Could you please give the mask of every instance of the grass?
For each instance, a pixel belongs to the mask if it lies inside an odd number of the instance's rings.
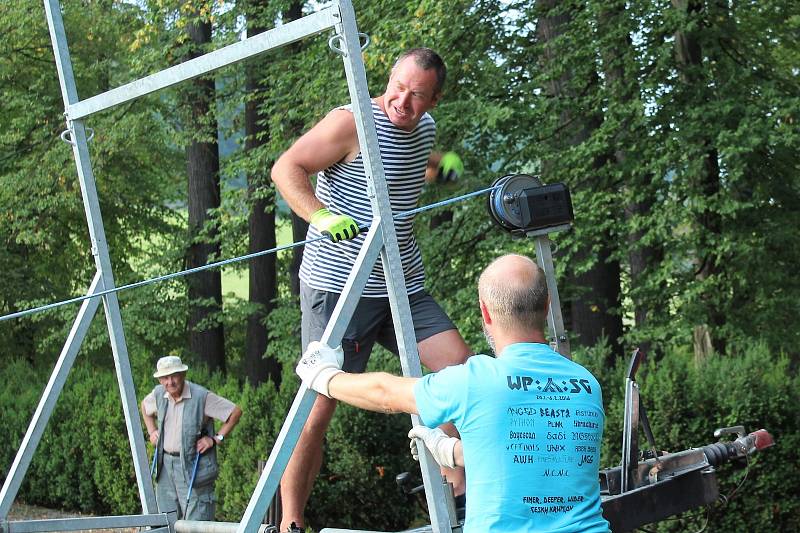
[[[222,289],[223,295],[227,295],[231,293],[242,299],[247,299],[249,291],[249,277],[247,269],[222,268]],[[276,237],[277,245],[280,246],[293,243],[291,223],[288,219],[282,218],[277,220]],[[279,253],[290,253],[288,250]]]

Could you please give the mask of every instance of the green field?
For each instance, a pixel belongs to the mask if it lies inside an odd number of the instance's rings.
[[[240,298],[247,299],[249,284],[248,273],[246,268],[235,268],[231,267],[222,268],[222,288],[223,296],[231,293]],[[292,242],[292,232],[290,220],[283,218],[277,221],[276,239],[278,247]],[[279,253],[289,253],[290,249]]]

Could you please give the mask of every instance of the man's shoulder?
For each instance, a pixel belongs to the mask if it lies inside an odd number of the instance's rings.
[[[484,377],[493,372],[497,371],[500,365],[497,358],[484,354],[476,354],[469,357],[463,364],[447,368],[461,368],[463,373],[476,376],[480,378]]]
[[[496,365],[498,360],[494,357],[486,354],[475,354],[467,358],[464,364],[470,366],[492,366]]]
[[[436,122],[432,115],[431,115],[427,112],[425,112],[422,117],[420,121],[420,124],[429,124],[435,126]]]
[[[195,394],[201,394],[205,395],[211,392],[207,388],[194,382],[186,381],[186,384],[189,388],[192,394],[192,397],[195,397]]]

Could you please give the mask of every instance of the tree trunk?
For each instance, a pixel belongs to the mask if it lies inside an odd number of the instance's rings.
[[[303,256],[304,250],[303,246],[292,248],[292,259],[290,267],[290,283],[292,295],[299,296],[300,292],[300,288],[299,271]],[[305,240],[309,224],[303,219],[292,212],[291,218],[293,242],[297,242]],[[298,20],[302,15],[302,2],[293,2],[284,16],[289,20]],[[299,135],[302,127],[300,124],[293,124],[289,126],[289,131]],[[290,45],[289,49],[296,54],[303,41]]]
[[[695,216],[699,239],[696,244],[697,255],[696,260],[697,264],[696,277],[701,282],[720,274],[720,267],[714,243],[721,234],[722,222],[720,214],[709,207],[707,202]],[[695,32],[677,30],[675,36],[675,47],[681,82],[688,86],[689,92],[700,95],[706,100],[711,89],[699,73],[702,66],[702,48],[698,37]],[[697,140],[702,152],[702,161],[697,174],[692,177],[694,190],[705,199],[716,197],[720,191],[720,172],[718,151],[710,135],[706,135]],[[706,314],[709,323],[707,335],[710,335],[712,345],[717,353],[724,353],[726,344],[720,332],[721,327],[725,325],[725,318],[720,309],[714,302],[713,294],[706,290],[701,296],[706,305]],[[675,9],[690,14],[700,13],[703,9],[703,3],[696,0],[671,0]]]
[[[572,259],[578,264],[587,261],[595,254],[596,258],[590,271],[580,274],[570,271],[567,281],[575,291],[575,297],[568,302],[571,327],[582,345],[592,346],[605,336],[608,340],[614,355],[622,355],[620,342],[623,332],[620,310],[620,264],[612,258],[612,237],[606,234],[597,237],[594,244],[590,242],[585,243]],[[555,40],[566,31],[571,19],[570,14],[561,8],[561,4],[555,0],[538,1],[539,14],[536,31],[539,41],[545,45],[543,61],[545,68],[555,70],[556,63],[561,60]],[[581,117],[575,116],[565,106],[560,118],[565,135],[558,139],[562,145],[556,149],[564,149],[564,145],[576,146],[586,141],[603,120],[600,116]],[[554,98],[566,98],[575,96],[569,87],[573,75],[568,70],[558,79],[552,80],[546,90]],[[606,161],[599,159],[593,163],[599,169]],[[547,173],[547,163],[543,167],[543,174]],[[562,12],[553,15],[554,10]]]
[[[277,281],[276,254],[270,254],[251,260],[249,271],[249,302],[256,305],[256,310],[248,318],[245,357],[245,373],[251,383],[258,384],[269,379],[277,388],[281,382],[282,366],[275,358],[266,356],[269,339],[268,330],[265,321],[274,308],[277,295]],[[248,195],[250,200],[249,233],[249,249],[250,253],[276,247],[275,190],[269,178],[271,162],[265,162],[262,168],[248,176]],[[260,110],[265,103],[267,88],[263,81],[267,68],[267,62],[261,61],[248,66],[246,83],[248,95],[254,96],[247,101],[245,110],[246,151],[254,151],[268,142],[268,127],[264,122],[266,118]],[[268,18],[269,0],[251,0],[247,5],[248,36],[256,35],[272,27]],[[299,19],[302,15],[302,3],[293,2],[283,14],[283,20],[287,22]],[[293,261],[299,266],[298,254],[302,258],[302,250],[295,251]],[[292,276],[292,288],[294,292],[296,283]]]
[[[255,386],[269,379],[278,388],[281,380],[281,364],[274,358],[266,355],[269,338],[265,320],[274,308],[274,301],[277,295],[276,254],[269,254],[252,259],[249,263],[249,302],[256,305],[256,310],[248,316],[244,365],[245,377]],[[248,229],[250,253],[276,247],[274,199],[275,192],[268,175],[270,165],[264,165],[247,176],[248,194],[250,209]],[[246,73],[246,90],[248,97],[245,107],[245,149],[251,158],[258,159],[253,152],[267,143],[269,130],[259,109],[263,105],[267,92],[262,80],[266,72],[266,59],[248,62]],[[247,36],[253,36],[268,30],[261,14],[268,4],[268,0],[252,0],[248,3],[247,22]]]
[[[219,159],[217,137],[217,123],[213,108],[215,94],[214,79],[205,77],[187,82],[188,86],[184,94],[190,115],[187,131],[193,132],[186,148],[188,185],[188,218],[190,242],[186,260],[188,269],[200,266],[219,256],[218,232],[211,218],[210,211],[220,206]],[[216,269],[199,272],[188,277],[189,316],[188,327],[190,351],[212,371],[225,369],[224,330],[221,322],[222,302],[221,273]],[[194,45],[186,60],[201,55],[203,45],[211,42],[211,23],[196,17],[187,24],[187,34]]]
[[[637,63],[626,58],[632,51],[632,43],[629,33],[616,31],[620,26],[625,27],[625,2],[618,0],[606,3],[598,19],[605,78],[609,94],[608,112],[612,114],[617,109],[629,109],[632,103],[639,99],[640,89],[636,77]],[[645,245],[640,242],[645,233],[642,229],[629,232],[627,236],[631,297],[634,311],[634,327],[641,330],[648,325],[648,319],[651,309],[664,309],[655,301],[649,301],[650,295],[637,294],[636,289],[644,285],[647,275],[663,260],[663,247],[659,245]],[[614,149],[613,158],[623,174],[621,186],[626,192],[625,197],[642,199],[629,201],[624,208],[626,227],[630,227],[635,220],[650,216],[655,200],[651,174],[640,174],[628,166],[629,154],[625,148]],[[627,111],[635,116],[623,117],[613,145],[620,147],[631,146],[637,134],[646,139],[646,132],[632,130],[634,121],[645,113],[639,105],[635,110]],[[651,351],[651,342],[643,341],[638,345],[646,354]]]

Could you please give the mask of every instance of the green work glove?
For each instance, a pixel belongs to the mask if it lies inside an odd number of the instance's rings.
[[[464,166],[462,160],[455,152],[449,151],[442,155],[439,165],[439,170],[437,178],[437,181],[441,183],[454,182],[464,173]]]
[[[344,239],[353,239],[358,235],[359,231],[357,224],[350,216],[333,214],[326,208],[322,208],[313,214],[310,221],[323,235],[328,236],[334,243]]]

